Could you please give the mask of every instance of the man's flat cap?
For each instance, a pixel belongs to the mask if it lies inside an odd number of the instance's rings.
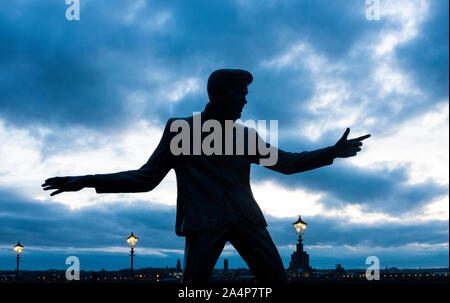
[[[207,89],[209,95],[213,95],[217,92],[220,92],[221,90],[230,86],[242,83],[242,84],[249,85],[253,81],[253,77],[251,73],[247,71],[239,69],[220,69],[215,71],[210,75],[208,79]]]

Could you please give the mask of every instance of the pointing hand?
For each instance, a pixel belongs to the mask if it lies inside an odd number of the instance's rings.
[[[334,146],[335,153],[335,157],[344,158],[355,156],[357,155],[357,152],[361,151],[361,147],[364,143],[360,142],[371,136],[370,134],[365,135],[360,137],[348,140],[347,138],[350,131],[350,130],[351,129],[347,128],[343,135],[339,140]]]

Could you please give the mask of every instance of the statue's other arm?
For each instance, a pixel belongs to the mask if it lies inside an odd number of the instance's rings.
[[[369,135],[362,136],[354,139],[346,140],[350,130],[348,127],[344,134],[335,145],[313,151],[295,152],[287,152],[273,146],[260,140],[264,140],[259,135],[257,136],[258,144],[265,144],[270,151],[270,153],[277,153],[277,161],[272,165],[264,165],[270,169],[285,174],[293,174],[333,164],[334,158],[344,158],[356,156],[359,151],[361,151],[362,142],[361,141],[371,136]],[[262,156],[258,148],[258,152],[254,162],[257,163],[261,162],[261,159],[267,158],[267,156]]]
[[[56,190],[51,195],[58,194],[65,191],[77,191],[85,187],[94,187],[97,193],[116,193],[145,192],[154,189],[162,180],[173,166],[173,157],[170,151],[170,131],[169,133],[170,119],[167,123],[159,144],[147,162],[139,169],[106,174],[100,174],[81,176],[57,177],[47,179],[43,185],[44,190]]]
[[[320,149],[312,151],[294,152],[288,152],[278,149],[278,160],[274,166],[265,166],[272,170],[285,174],[291,174],[298,173],[318,168],[324,166],[332,164],[334,159],[334,151],[333,147],[328,147],[326,148]]]

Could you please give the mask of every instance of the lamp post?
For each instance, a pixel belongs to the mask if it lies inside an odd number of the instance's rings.
[[[19,267],[20,255],[23,249],[23,247],[20,243],[20,241],[18,241],[18,242],[13,248],[16,254],[17,254],[17,259],[16,257],[17,262],[16,269],[16,280],[20,279],[19,278]]]
[[[132,280],[134,279],[133,270],[133,262],[134,252],[134,248],[138,240],[138,239],[132,232],[130,236],[126,238],[126,240],[128,244],[131,249],[130,251],[131,255],[131,263],[130,276],[130,280]]]
[[[298,243],[296,249],[296,251],[292,254],[289,269],[296,274],[293,276],[302,278],[307,276],[308,278],[310,269],[309,262],[309,256],[303,249],[302,239],[302,235],[306,229],[307,223],[302,220],[300,215],[298,220],[293,223],[296,232],[299,236],[298,239]]]

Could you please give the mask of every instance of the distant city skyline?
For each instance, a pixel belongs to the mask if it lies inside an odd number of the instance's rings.
[[[23,271],[18,279],[22,282],[67,283],[100,282],[130,282],[129,270],[117,270],[81,271],[79,276],[80,280],[67,282],[65,270],[53,270],[29,271]],[[374,283],[402,283],[407,281],[425,283],[448,283],[449,275],[449,268],[409,269],[386,268],[379,271],[379,279]],[[367,279],[367,271],[359,269],[347,269],[338,264],[335,269],[318,270],[314,269],[304,276],[292,271],[287,271],[286,274],[290,283],[299,283],[311,281],[346,282],[351,282],[356,281],[366,283],[373,283],[371,279]],[[150,283],[176,283],[181,284],[183,275],[181,271],[173,267],[168,267],[164,268],[147,268],[137,269],[134,273],[133,277],[134,281]],[[254,281],[255,277],[249,269],[214,269],[210,282],[249,282]],[[0,282],[15,282],[17,278],[14,271],[0,271]]]
[[[82,270],[119,270],[129,268],[130,264],[129,254],[106,254],[100,255],[96,254],[92,255],[82,254],[59,254],[49,253],[47,254],[41,254],[37,256],[33,254],[26,254],[21,256],[20,268],[24,270],[40,270],[57,269],[62,270],[68,267],[65,263],[66,258],[71,255],[76,255],[80,260],[80,265]],[[445,252],[441,256],[437,256],[428,262],[423,262],[423,257],[410,258],[404,262],[396,262],[396,258],[380,259],[380,268],[391,267],[415,269],[418,268],[448,268]],[[356,258],[350,257],[348,258],[336,259],[332,257],[320,257],[320,262],[315,261],[314,255],[310,255],[311,266],[316,269],[334,269],[337,264],[342,264],[343,268],[354,269],[366,269],[368,265],[365,265],[365,257]],[[145,256],[139,254],[139,249],[136,249],[136,255],[134,259],[134,265],[135,269],[152,267],[157,268],[176,267],[177,258],[183,261],[183,255],[174,255],[162,258]],[[248,268],[244,261],[238,255],[234,256],[227,255],[220,257],[215,267],[219,269],[223,268],[223,259],[229,259],[229,268],[233,269],[242,268]],[[9,256],[0,255],[0,270],[15,270],[15,254],[10,252]],[[289,266],[290,256],[281,255],[286,270]],[[442,259],[440,263],[436,262],[438,258]]]

